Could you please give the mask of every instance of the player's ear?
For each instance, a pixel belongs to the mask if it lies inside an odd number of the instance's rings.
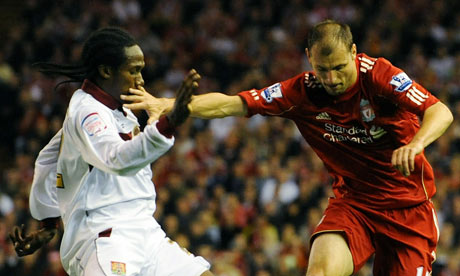
[[[307,58],[311,65],[310,56],[310,52],[308,48],[305,48],[305,51]]]
[[[98,72],[100,76],[104,79],[109,79],[112,75],[112,68],[110,66],[104,65],[99,65],[98,68]]]
[[[356,57],[357,53],[357,49],[356,44],[353,43],[351,50],[353,61]]]

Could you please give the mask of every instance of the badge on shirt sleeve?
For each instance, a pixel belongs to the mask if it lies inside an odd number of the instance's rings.
[[[283,96],[280,82],[275,84],[267,88],[261,92],[261,96],[264,98],[267,103],[271,103],[272,102],[274,98],[282,98]]]
[[[101,117],[97,112],[95,112],[88,115],[83,119],[82,124],[82,128],[86,131],[89,136],[93,136],[99,134],[104,131],[107,127],[107,126]]]
[[[409,89],[411,85],[413,82],[408,76],[406,73],[402,72],[392,77],[392,79],[390,82],[390,84],[396,87],[395,90],[395,91],[399,92],[403,92]]]

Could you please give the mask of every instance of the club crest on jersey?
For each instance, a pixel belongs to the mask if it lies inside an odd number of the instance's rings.
[[[395,91],[399,92],[403,92],[409,89],[411,85],[413,82],[408,76],[406,73],[402,72],[392,77],[392,79],[390,82],[390,84],[396,87],[395,90]]]
[[[121,262],[117,262],[111,261],[111,271],[113,275],[126,275],[126,264]]]
[[[375,117],[375,113],[370,104],[368,100],[362,99],[361,100],[360,104],[362,119],[364,122],[368,122],[372,121]]]
[[[100,133],[104,130],[107,129],[107,126],[100,116],[97,112],[95,112],[86,116],[83,120],[81,124],[83,128],[88,134],[89,136],[93,136]]]
[[[274,98],[282,98],[283,96],[280,82],[275,84],[267,88],[261,92],[261,96],[264,98],[267,103],[271,103],[272,102]]]

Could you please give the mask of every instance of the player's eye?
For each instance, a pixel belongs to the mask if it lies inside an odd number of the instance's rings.
[[[140,67],[136,67],[131,70],[130,69],[130,74],[135,75],[141,72],[142,68],[139,66]]]
[[[316,71],[322,72],[323,73],[329,71],[327,69],[320,67],[316,69],[318,70]]]

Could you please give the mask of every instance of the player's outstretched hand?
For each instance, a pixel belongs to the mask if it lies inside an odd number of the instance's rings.
[[[150,124],[158,119],[172,109],[174,103],[174,99],[166,98],[157,98],[152,95],[148,92],[142,87],[138,87],[135,89],[131,88],[129,94],[120,96],[124,102],[123,106],[134,111],[137,110],[145,110],[148,114],[149,117],[148,124]]]
[[[53,238],[56,233],[57,229],[47,229],[43,228],[37,231],[32,232],[27,236],[25,232],[24,225],[20,225],[22,227],[14,226],[12,233],[9,233],[9,237],[13,244],[16,252],[19,257],[20,257],[32,254],[37,250],[47,243]]]
[[[190,113],[188,106],[191,100],[192,94],[197,90],[198,86],[198,82],[201,78],[199,74],[193,69],[192,69],[184,80],[179,88],[176,93],[176,98],[173,109],[166,115],[170,124],[174,127],[181,125],[188,117]]]

